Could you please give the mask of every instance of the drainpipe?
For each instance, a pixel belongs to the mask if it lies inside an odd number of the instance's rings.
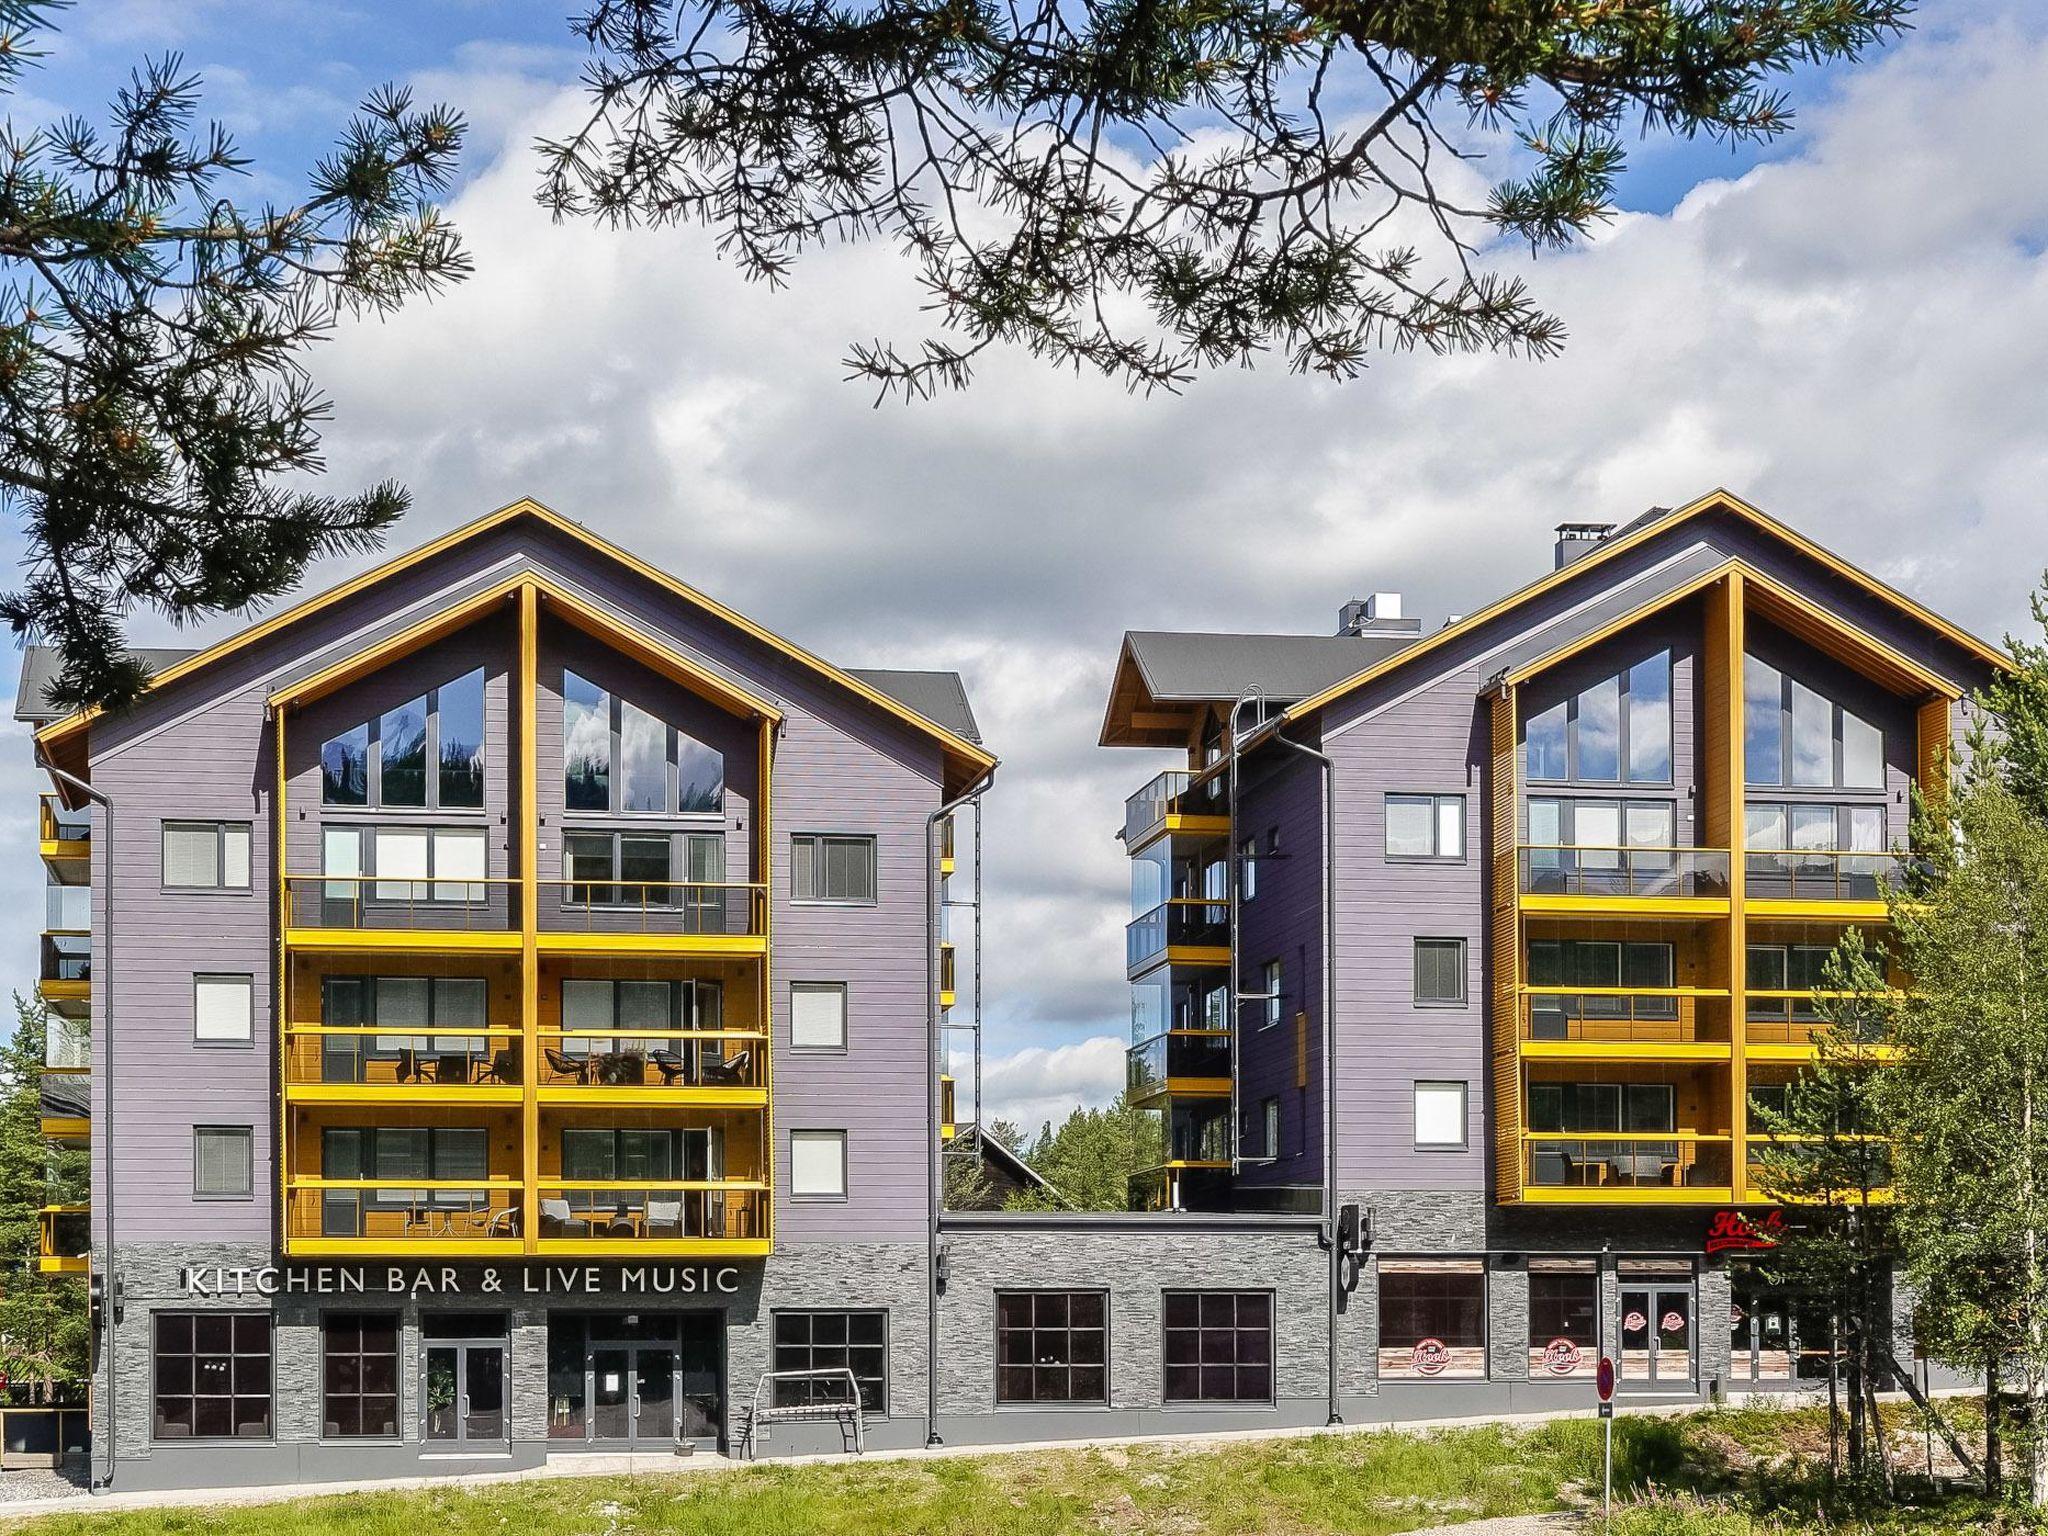
[[[1242,872],[1239,867],[1238,806],[1241,732],[1239,715],[1247,706],[1263,706],[1263,693],[1255,689],[1244,693],[1231,705],[1226,766],[1226,800],[1229,829],[1226,849],[1229,965],[1228,982],[1231,1066],[1227,1132],[1231,1149],[1231,1173],[1234,1182],[1241,1170],[1242,1139],[1241,1080],[1241,957],[1240,924]]]
[[[928,816],[925,830],[927,931],[927,1164],[928,1186],[927,1322],[927,1448],[936,1448],[943,1443],[938,1427],[938,1303],[941,1254],[940,1220],[943,1209],[941,1119],[941,1038],[939,997],[939,896],[937,828],[940,821],[984,792],[994,780],[996,769],[994,764],[960,795],[942,804]],[[976,909],[977,941],[983,913]]]
[[[105,1477],[91,1482],[95,1492],[111,1487],[118,1453],[116,1342],[115,1312],[118,1294],[114,1234],[114,987],[114,801],[86,781],[54,765],[39,743],[35,750],[36,763],[54,780],[69,786],[100,805],[104,810],[103,871],[104,897],[101,914],[106,962],[104,973],[105,1021],[94,1020],[95,1030],[104,1030],[104,1179],[107,1267],[103,1297],[106,1320],[107,1406],[107,1471]]]
[[[1345,1258],[1338,1239],[1338,1185],[1335,1098],[1337,1055],[1334,906],[1336,897],[1336,793],[1333,761],[1326,753],[1277,734],[1272,738],[1277,744],[1316,761],[1322,770],[1324,807],[1322,933],[1322,1027],[1324,1050],[1322,1103],[1324,1167],[1324,1242],[1329,1254],[1328,1298],[1327,1425],[1342,1424],[1339,1402],[1339,1351],[1338,1322]]]

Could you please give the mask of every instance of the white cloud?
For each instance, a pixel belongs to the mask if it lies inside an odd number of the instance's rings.
[[[1056,1126],[1078,1105],[1098,1107],[1111,1101],[1124,1085],[1125,1042],[1116,1036],[1101,1036],[1054,1048],[1028,1047],[985,1062],[984,1095],[990,1120],[1003,1119],[1016,1124],[1027,1137],[1035,1137],[1048,1120]]]

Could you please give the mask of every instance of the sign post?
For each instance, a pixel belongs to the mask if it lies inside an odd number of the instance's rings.
[[[1599,1400],[1598,1412],[1603,1425],[1603,1524],[1611,1528],[1611,1510],[1613,1447],[1613,1397],[1615,1382],[1614,1361],[1603,1353],[1598,1362],[1596,1374],[1596,1387]]]

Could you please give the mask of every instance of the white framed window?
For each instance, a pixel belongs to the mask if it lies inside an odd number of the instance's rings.
[[[1276,1097],[1268,1097],[1261,1102],[1262,1146],[1264,1157],[1278,1160],[1280,1154],[1280,1100]]]
[[[790,1006],[791,1045],[794,1050],[840,1052],[847,1047],[847,985],[842,982],[797,981],[791,983]]]
[[[1257,855],[1256,838],[1247,836],[1241,842],[1239,848],[1239,869],[1240,901],[1249,902],[1256,898],[1258,890]]]
[[[1461,794],[1387,794],[1385,801],[1385,854],[1389,860],[1430,860],[1459,861],[1464,858],[1465,797]]]
[[[790,1131],[790,1193],[793,1199],[833,1200],[845,1198],[847,1193],[847,1136],[844,1130],[809,1130]]]
[[[1467,1145],[1467,1108],[1468,1086],[1465,1082],[1416,1082],[1414,1086],[1415,1123],[1415,1144],[1418,1149],[1464,1149]]]
[[[1267,960],[1262,969],[1262,991],[1264,995],[1261,1006],[1261,1028],[1276,1026],[1282,1022],[1284,998],[1284,975],[1281,961],[1277,959]]]
[[[251,885],[251,828],[248,822],[218,822],[167,820],[162,823],[162,884],[167,888],[189,890],[248,890]]]
[[[193,1127],[193,1195],[200,1199],[253,1199],[253,1129],[248,1126],[201,1125]]]
[[[194,980],[195,1018],[194,1039],[201,1044],[250,1044],[253,1039],[253,977],[246,974],[196,974]]]

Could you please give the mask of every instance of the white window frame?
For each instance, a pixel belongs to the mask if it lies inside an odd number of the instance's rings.
[[[1417,1151],[1467,1151],[1470,1144],[1469,1108],[1470,1086],[1467,1081],[1433,1080],[1419,1080],[1413,1083],[1414,1145]],[[1454,1092],[1457,1099],[1458,1132],[1456,1141],[1434,1138],[1425,1140],[1424,1100],[1426,1094],[1447,1097]]]
[[[837,981],[793,980],[790,984],[789,1032],[791,1051],[807,1054],[845,1054],[848,1048],[849,987],[847,983]],[[799,1037],[799,998],[837,999],[837,1039],[807,1040]]]
[[[1469,824],[1466,812],[1466,796],[1463,792],[1447,793],[1418,790],[1414,791],[1388,791],[1383,800],[1383,856],[1389,863],[1466,863],[1469,840]],[[1389,839],[1390,813],[1395,801],[1431,801],[1431,853],[1400,853],[1392,850]],[[1456,853],[1445,853],[1444,848],[1445,811],[1455,804],[1458,847]]]
[[[194,973],[193,982],[194,1015],[193,1038],[196,1045],[208,1047],[253,1047],[254,978],[250,973]],[[207,1033],[206,1010],[203,999],[211,989],[226,993],[240,992],[240,1033]]]
[[[1261,1029],[1277,1027],[1284,1019],[1284,968],[1281,959],[1276,958],[1265,961],[1261,971],[1262,991],[1265,995],[1261,1001]]]
[[[789,1137],[790,1196],[793,1201],[816,1202],[844,1202],[848,1196],[849,1175],[848,1160],[848,1133],[842,1129],[802,1128],[790,1130]],[[809,1148],[837,1148],[837,1175],[836,1188],[821,1186],[806,1187],[800,1182],[799,1145]]]

